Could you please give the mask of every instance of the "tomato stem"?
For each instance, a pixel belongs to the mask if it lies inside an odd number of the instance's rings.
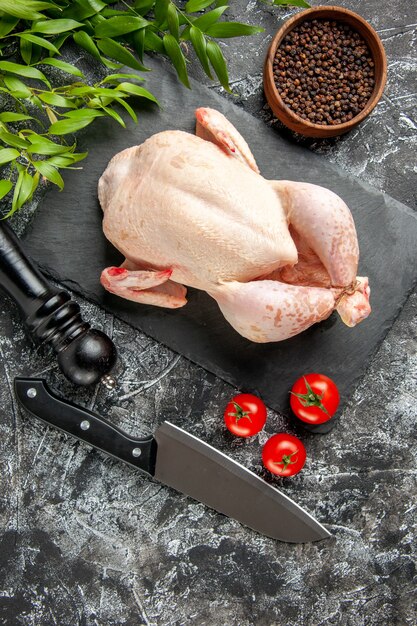
[[[298,453],[298,449],[293,452],[292,453],[287,455],[283,455],[281,461],[274,462],[274,464],[279,465],[283,465],[282,471],[283,470],[284,471],[287,469],[288,465],[295,464],[296,460],[293,461],[292,458],[294,455]]]
[[[313,391],[311,387],[305,377],[303,377],[306,387],[307,392],[304,394],[297,393],[290,391],[291,394],[299,398],[301,404],[305,407],[310,407],[314,406],[317,407],[324,412],[330,417],[330,415],[322,401],[324,394],[324,392],[320,395]]]
[[[252,424],[252,421],[250,417],[250,411],[245,411],[239,404],[234,401],[231,402],[234,406],[236,410],[236,412],[232,412],[228,413],[229,416],[233,416],[236,417],[236,423],[241,419],[246,417]]]

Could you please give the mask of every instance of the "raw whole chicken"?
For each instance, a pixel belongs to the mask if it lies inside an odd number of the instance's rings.
[[[359,256],[357,237],[352,215],[344,202],[330,190],[307,183],[286,181],[269,181],[262,177],[248,146],[240,134],[222,114],[208,107],[196,110],[196,135],[180,131],[165,131],[152,136],[142,144],[116,154],[101,177],[98,188],[99,198],[104,214],[103,228],[105,235],[126,258],[121,267],[109,267],[102,272],[101,283],[108,291],[136,302],[171,308],[183,307],[186,303],[186,286],[204,290],[215,299],[228,322],[243,336],[255,342],[281,341],[297,334],[327,317],[336,309],[347,326],[354,326],[370,314],[368,278],[356,276]]]

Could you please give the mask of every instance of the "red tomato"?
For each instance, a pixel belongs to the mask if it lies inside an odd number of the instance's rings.
[[[267,440],[262,451],[262,458],[264,466],[272,473],[279,476],[286,477],[296,474],[303,468],[306,460],[306,451],[304,445],[297,437],[284,433],[278,433]]]
[[[257,396],[250,394],[240,394],[232,398],[226,407],[224,414],[225,424],[229,431],[238,436],[243,437],[251,437],[260,431],[263,427],[266,421],[267,413],[265,405]]]
[[[340,399],[338,389],[333,380],[322,374],[311,373],[301,377],[295,382],[290,393],[290,402],[291,408],[295,415],[301,420],[310,424],[321,424],[331,419],[335,413],[338,407]]]

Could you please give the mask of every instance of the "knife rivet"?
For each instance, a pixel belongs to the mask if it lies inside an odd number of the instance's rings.
[[[85,431],[89,429],[90,427],[90,422],[87,420],[83,420],[80,425],[80,428]]]
[[[30,398],[35,398],[37,394],[37,392],[35,388],[29,388],[27,391],[27,396]]]
[[[142,452],[140,448],[138,447],[137,447],[133,449],[132,452],[133,457],[137,458],[138,457],[140,456]]]

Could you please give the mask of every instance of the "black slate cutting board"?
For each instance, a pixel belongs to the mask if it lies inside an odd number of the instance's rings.
[[[346,401],[402,307],[415,282],[417,261],[417,218],[412,211],[392,198],[377,191],[309,151],[289,142],[257,120],[204,86],[194,83],[191,93],[183,88],[174,76],[155,60],[146,85],[163,104],[163,109],[137,103],[139,125],[129,124],[127,131],[108,119],[97,120],[80,138],[79,147],[89,150],[89,157],[83,164],[83,171],[66,171],[64,192],[52,190],[45,197],[23,239],[26,250],[46,273],[58,278],[63,284],[96,302],[105,309],[239,388],[260,394],[269,406],[284,413],[288,412],[288,391],[297,377],[306,372],[319,371],[332,377],[339,384],[342,405]],[[340,195],[351,208],[357,228],[361,253],[359,275],[370,276],[372,315],[354,329],[347,328],[335,313],[326,321],[287,341],[270,344],[255,344],[241,337],[226,323],[214,301],[203,292],[189,290],[189,302],[184,308],[173,311],[132,303],[105,292],[100,285],[99,276],[104,267],[121,262],[122,258],[106,241],[101,230],[101,212],[97,199],[97,182],[111,157],[120,150],[142,142],[154,133],[167,129],[180,129],[193,132],[195,123],[193,112],[198,106],[210,106],[223,112],[248,141],[263,175],[270,179],[302,180],[328,187]]]

